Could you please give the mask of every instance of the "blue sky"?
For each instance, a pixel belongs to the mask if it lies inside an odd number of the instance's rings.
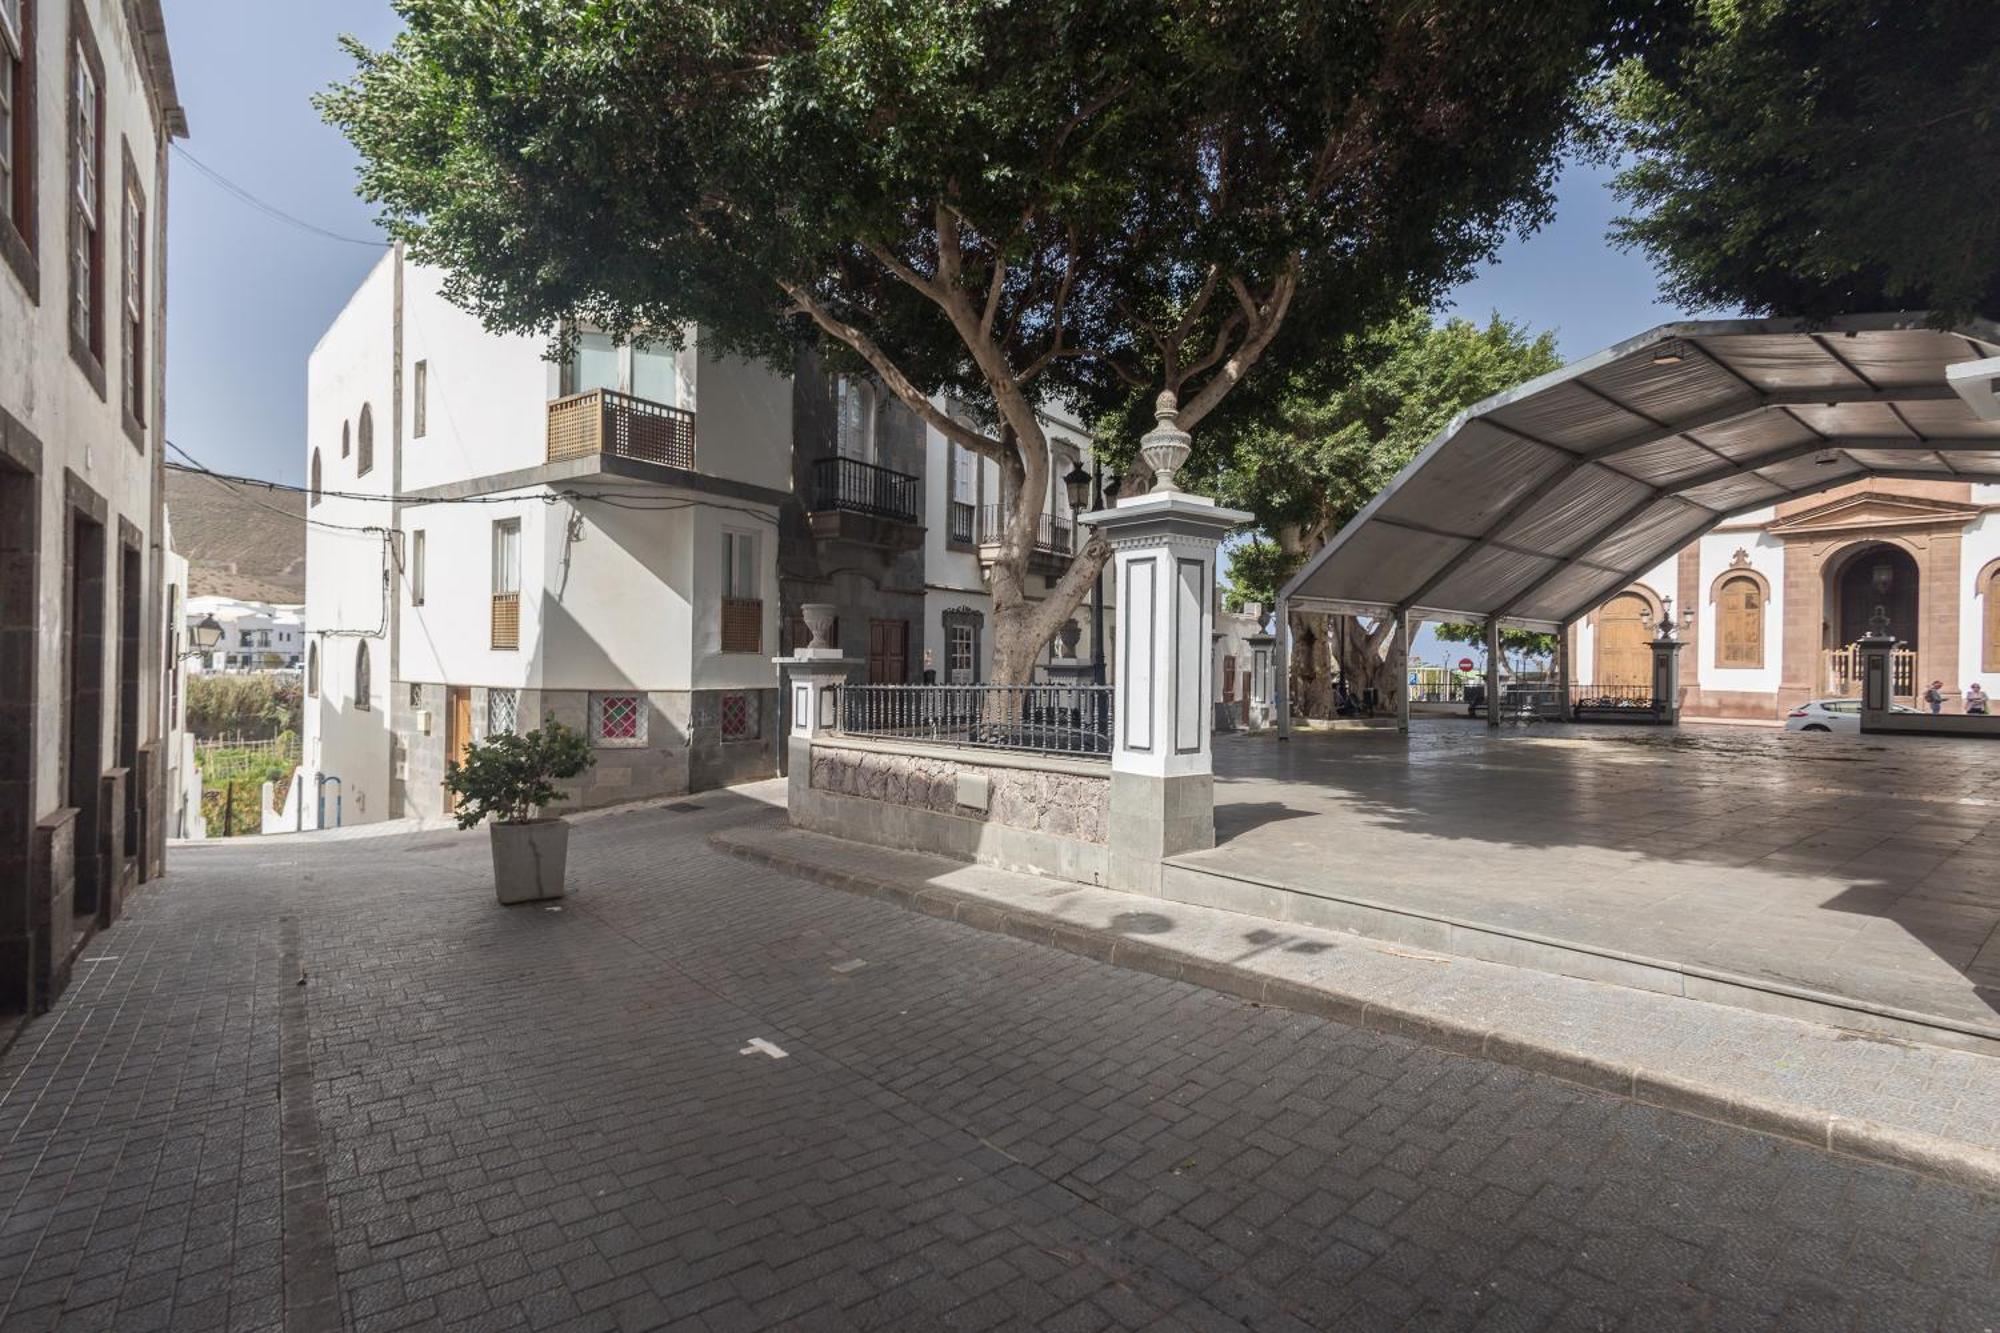
[[[379,252],[380,245],[328,239],[258,213],[177,156],[170,213],[168,429],[170,440],[212,468],[296,483],[302,481],[306,356]],[[296,0],[164,0],[178,83],[193,134],[183,147],[202,163],[277,208],[353,241],[379,238],[369,207],[353,196],[355,154],[342,137],[320,121],[308,98],[352,69],[336,38],[350,32],[374,47],[385,43],[398,25],[385,0],[300,3]],[[1482,321],[1493,309],[1536,330],[1556,329],[1564,357],[1573,359],[1682,313],[1657,301],[1655,276],[1643,257],[1612,250],[1604,237],[1617,208],[1600,169],[1576,165],[1562,176],[1555,221],[1534,236],[1512,242],[1453,298],[1454,312]],[[1434,661],[1440,653],[1425,635],[1416,647]]]

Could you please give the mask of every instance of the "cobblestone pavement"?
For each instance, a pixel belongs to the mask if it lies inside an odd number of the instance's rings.
[[[763,811],[737,795],[705,794],[695,811],[650,810],[580,821],[562,911],[493,905],[483,835],[434,830],[316,844],[310,836],[175,850],[175,873],[94,945],[67,997],[0,1061],[0,1328],[849,1328],[1618,1328],[1985,1329],[2000,1321],[2000,1202],[1388,1037],[1272,1010],[797,881],[711,852],[707,832]]]

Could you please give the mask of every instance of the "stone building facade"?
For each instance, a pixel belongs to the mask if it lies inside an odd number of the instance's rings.
[[[118,917],[125,894],[163,869],[166,550],[162,448],[167,182],[169,141],[185,134],[158,0],[27,0],[0,8],[0,71],[7,97],[0,125],[9,152],[0,163],[0,1016],[43,1008],[62,988],[74,956],[93,932]]]
[[[1932,681],[1940,681],[1947,711],[1958,711],[1966,685],[1976,680],[1988,694],[2000,691],[2000,486],[1950,481],[1873,479],[1793,500],[1725,523],[1633,583],[1571,628],[1576,680],[1601,686],[1637,685],[1651,678],[1644,641],[1668,598],[1683,627],[1683,716],[1772,722],[1808,699],[1859,695],[1859,662],[1851,647],[1880,608],[1900,643],[1895,660],[1895,691],[1904,702],[1915,702]]]

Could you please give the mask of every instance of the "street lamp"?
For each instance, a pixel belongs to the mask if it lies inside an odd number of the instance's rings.
[[[1072,514],[1084,513],[1089,505],[1092,477],[1078,461],[1062,479]]]
[[[211,612],[189,627],[190,650],[180,655],[183,659],[205,655],[213,651],[222,641],[224,628]]]

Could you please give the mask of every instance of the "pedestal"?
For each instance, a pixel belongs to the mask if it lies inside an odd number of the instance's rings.
[[[785,678],[789,696],[790,730],[786,739],[788,807],[796,809],[802,804],[800,797],[811,785],[811,742],[838,729],[838,686],[845,683],[859,660],[842,656],[839,649],[807,647],[799,650],[792,656],[772,659]]]
[[[1185,493],[1157,491],[1121,500],[1115,508],[1082,516],[1080,521],[1097,527],[1111,543],[1115,565],[1120,665],[1116,687],[1111,763],[1109,877],[1112,887],[1157,895],[1162,858],[1215,845],[1210,703],[1214,690],[1211,644],[1216,553],[1223,537],[1252,516]]]
[[[1872,722],[1887,718],[1893,707],[1893,653],[1897,642],[1892,635],[1866,635],[1856,641],[1855,646],[1861,661],[1862,695],[1862,730],[1869,730]]]
[[[1662,724],[1677,727],[1680,717],[1680,652],[1686,645],[1681,640],[1655,638],[1650,645],[1653,659],[1652,690],[1655,712]]]

